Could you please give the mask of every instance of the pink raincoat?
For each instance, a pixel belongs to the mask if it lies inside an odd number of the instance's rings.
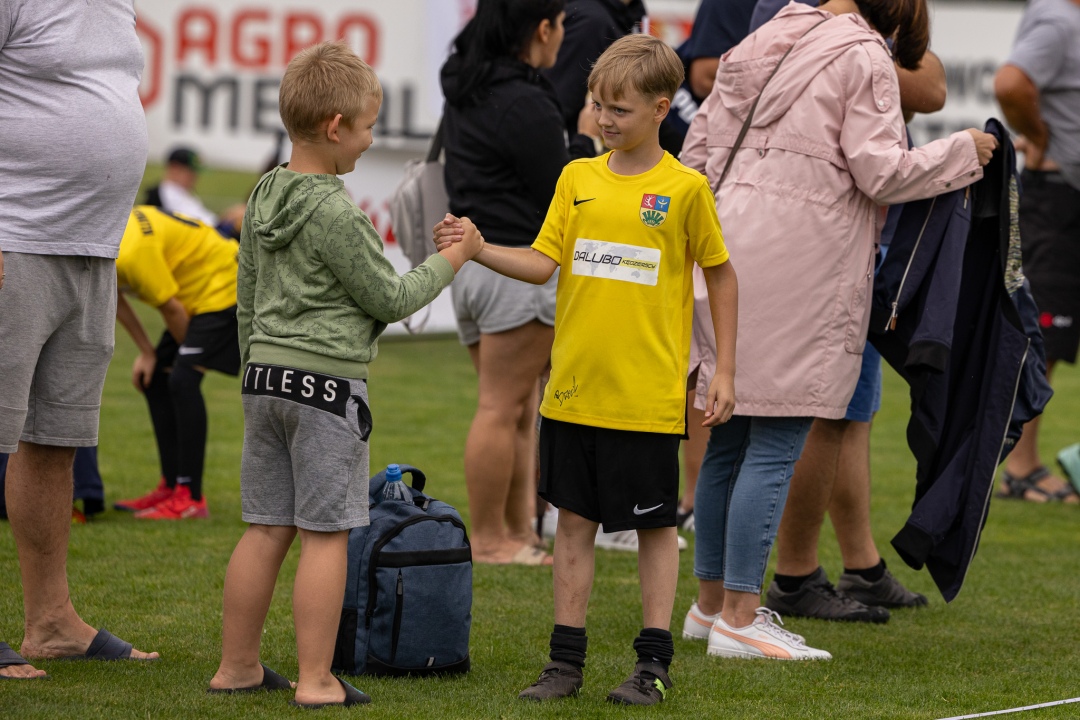
[[[973,139],[966,131],[908,151],[895,67],[883,38],[856,13],[837,16],[793,1],[768,23],[722,57],[713,90],[692,123],[680,159],[708,176],[717,197],[717,209],[740,288],[736,366],[736,414],[754,416],[805,416],[842,419],[857,382],[867,331],[875,249],[879,238],[884,205],[924,198],[971,184],[982,176]],[[728,177],[718,190],[717,183],[749,109],[784,52],[799,41],[766,87]],[[697,390],[700,406],[715,366],[715,350],[708,333],[695,335],[695,350],[703,359]],[[696,306],[708,324],[708,304]]]

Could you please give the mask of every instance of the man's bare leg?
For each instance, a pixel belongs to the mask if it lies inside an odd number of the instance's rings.
[[[18,452],[10,456],[7,473],[6,502],[18,553],[24,598],[25,633],[20,653],[25,658],[55,658],[84,654],[98,632],[80,618],[71,602],[66,571],[66,562],[70,529],[73,484],[72,467],[75,449],[20,442]],[[130,656],[135,659],[154,659],[159,655],[133,649]]]

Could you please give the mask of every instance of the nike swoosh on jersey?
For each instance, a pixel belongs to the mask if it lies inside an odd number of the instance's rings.
[[[576,206],[596,199],[596,197],[583,199],[579,199],[575,197],[573,201],[573,205]]]
[[[653,507],[648,508],[644,509],[640,509],[636,504],[632,510],[635,515],[643,515],[658,509],[663,506],[664,502]]]
[[[195,347],[181,346],[178,351],[180,355],[187,355],[198,354],[204,352],[204,349],[200,347]]]

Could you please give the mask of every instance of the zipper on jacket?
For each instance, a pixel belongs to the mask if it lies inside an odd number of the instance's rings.
[[[392,625],[392,632],[390,662],[391,666],[395,661],[397,652],[403,612],[403,577],[402,572],[400,569],[397,576],[396,591],[396,601]]]
[[[895,330],[898,316],[898,305],[903,289],[912,266],[913,261],[917,252],[935,205],[937,197],[933,197],[915,244],[910,255],[894,299],[892,303],[892,311],[885,331],[891,331]]]
[[[988,509],[994,488],[993,477],[988,485],[976,537],[966,566],[970,567],[973,561],[981,537],[981,533],[987,519]],[[1008,418],[1011,420],[1024,370],[1026,359],[1030,351],[1031,339],[1028,338],[1026,348],[1021,360],[1014,385],[1014,390]],[[995,468],[1001,460],[1008,433],[1008,419],[1003,433]],[[1009,298],[1005,300],[1011,302]]]

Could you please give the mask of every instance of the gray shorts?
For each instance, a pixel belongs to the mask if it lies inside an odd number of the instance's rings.
[[[0,452],[16,453],[19,440],[43,445],[71,447],[94,446],[98,441],[99,410],[106,372],[113,353],[117,280],[114,260],[100,257],[45,255],[6,252],[3,257],[6,277],[0,293]]]
[[[242,393],[245,427],[241,472],[242,519],[251,524],[293,526],[310,531],[335,532],[368,524],[369,435],[372,427],[365,380],[341,378],[283,366],[249,363],[244,372]]]
[[[556,289],[559,275],[558,268],[548,282],[541,286],[535,285],[503,276],[477,263],[469,262],[462,267],[451,285],[452,297],[461,343],[468,346],[479,342],[481,334],[493,334],[518,328],[534,320],[554,327],[556,304]]]

